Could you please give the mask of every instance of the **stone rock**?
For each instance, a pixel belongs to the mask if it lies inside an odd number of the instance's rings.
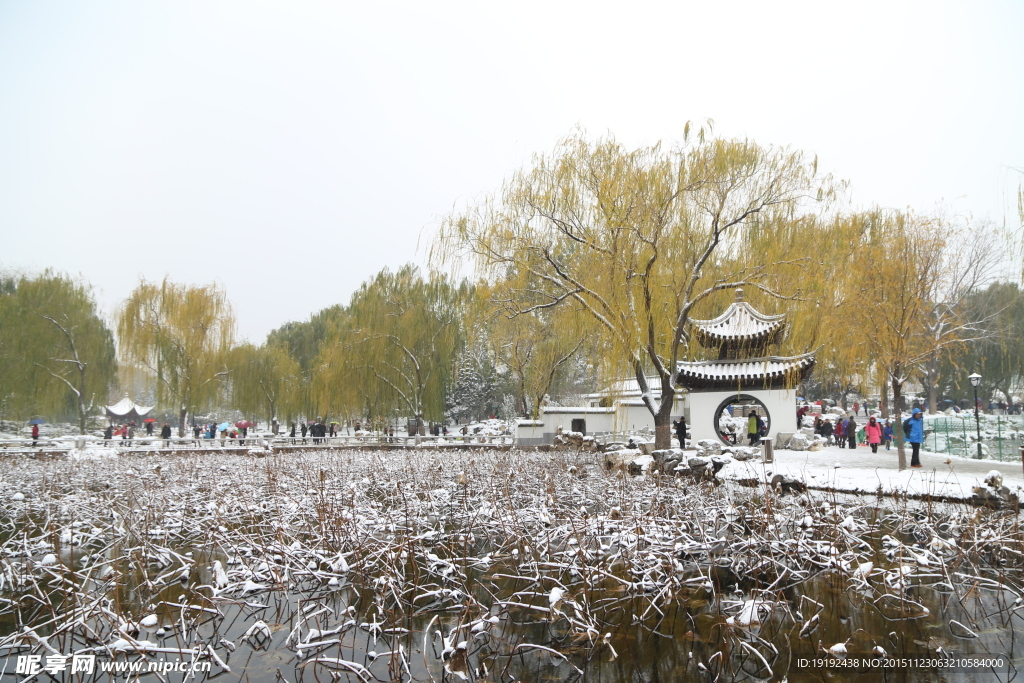
[[[713,472],[715,474],[721,470],[729,461],[729,457],[717,456],[712,456],[710,459]]]
[[[628,463],[628,472],[632,475],[640,475],[646,472],[654,461],[653,456],[644,454],[636,457]]]
[[[808,437],[813,437],[815,434],[813,427],[803,427],[798,431]]]
[[[698,441],[697,445],[699,450],[707,452],[707,456],[714,455],[718,455],[722,453],[722,443],[716,440],[705,439]]]
[[[738,461],[746,461],[759,455],[758,450],[754,448],[746,447],[734,447],[729,449],[733,458]]]
[[[1001,486],[994,490],[981,487],[974,487],[971,501],[973,505],[987,507],[995,509],[1000,509],[1007,507],[1015,509],[1019,509],[1019,500],[1018,496],[1010,491],[1008,487]]]
[[[635,449],[621,449],[613,451],[606,451],[603,455],[604,469],[617,471],[628,472],[630,463],[640,455],[639,451]]]
[[[594,451],[598,450],[598,445],[592,437],[587,437],[583,433],[570,431],[566,432],[559,426],[553,439],[553,445],[555,450],[583,450]]]
[[[698,456],[689,458],[687,463],[690,469],[695,471],[702,470],[710,465],[710,460],[707,458]]]
[[[996,470],[991,470],[987,475],[984,481],[986,485],[994,489],[997,489],[1003,485],[1003,477],[1002,473]]]
[[[823,450],[823,444],[816,441],[808,446],[807,451],[810,452],[817,452]]]
[[[654,450],[651,454],[654,460],[655,466],[659,471],[665,474],[673,474],[684,456],[684,452],[677,449]]]
[[[810,439],[802,433],[798,433],[791,436],[788,445],[788,449],[796,451],[806,451],[810,445]]]
[[[778,432],[775,438],[774,448],[779,449],[783,449],[788,448],[789,441],[794,435],[794,433],[786,432]]]
[[[781,491],[789,493],[803,493],[806,489],[806,485],[802,482],[782,474],[777,474],[772,477],[770,484],[772,488],[780,489]]]

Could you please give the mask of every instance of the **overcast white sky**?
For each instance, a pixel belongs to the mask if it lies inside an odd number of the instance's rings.
[[[423,240],[451,208],[494,191],[511,171],[579,126],[635,144],[680,138],[686,120],[714,119],[718,133],[811,150],[823,168],[851,181],[854,202],[927,211],[940,201],[956,211],[1000,222],[1012,216],[1024,156],[1024,2],[579,2],[241,2],[0,0],[0,267],[33,271],[52,266],[92,281],[107,313],[144,277],[198,283],[220,280],[235,306],[241,335],[259,342],[271,328],[348,299],[361,282],[383,267],[425,261]]]

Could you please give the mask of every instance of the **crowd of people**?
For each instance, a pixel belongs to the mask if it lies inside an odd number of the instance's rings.
[[[870,446],[872,453],[877,453],[879,446],[884,445],[886,450],[890,450],[895,439],[894,428],[891,419],[880,420],[875,416],[871,415],[863,426],[858,426],[855,412],[849,416],[836,416],[834,425],[833,418],[817,415],[814,419],[814,433],[824,438],[831,445],[836,445],[841,448],[855,449],[859,445]],[[902,425],[905,441],[910,444],[912,452],[911,467],[921,467],[920,458],[920,449],[924,439],[923,414],[921,408],[913,408],[911,417],[904,421]],[[798,417],[801,421],[806,411],[798,412]]]
[[[331,422],[329,426],[324,424],[320,419],[311,424],[304,422],[298,425],[301,430],[301,437],[297,437],[297,423],[293,422],[290,429],[289,435],[291,439],[301,438],[301,443],[306,443],[307,433],[312,440],[312,443],[317,444],[322,443],[326,437],[335,437],[338,433],[338,422]]]

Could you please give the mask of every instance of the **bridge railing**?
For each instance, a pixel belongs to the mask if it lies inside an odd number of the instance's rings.
[[[307,448],[399,447],[412,448],[437,448],[475,446],[513,446],[516,440],[513,435],[452,434],[439,436],[429,435],[418,436],[374,434],[329,436],[325,437],[270,435],[261,434],[235,437],[171,437],[167,439],[145,435],[128,438],[115,437],[111,439],[93,436],[70,436],[51,438],[10,438],[0,440],[0,455],[5,451],[32,451],[36,452],[65,451],[86,447],[101,447],[122,450],[159,450],[256,449],[269,447],[302,449]]]

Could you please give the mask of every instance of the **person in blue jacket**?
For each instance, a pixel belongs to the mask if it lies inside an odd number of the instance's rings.
[[[886,450],[890,450],[891,443],[894,438],[891,422],[887,419],[884,424],[882,436],[883,442],[884,440]]]
[[[911,417],[904,424],[905,435],[912,448],[912,456],[911,467],[918,468],[922,467],[920,460],[920,449],[924,439],[924,435],[923,416],[920,408],[915,408]]]

